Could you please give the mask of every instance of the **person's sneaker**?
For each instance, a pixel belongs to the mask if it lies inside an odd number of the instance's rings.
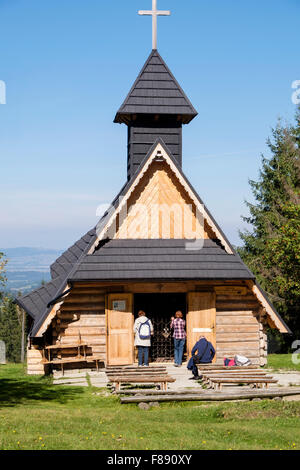
[[[190,380],[199,380],[200,377],[198,376],[194,376],[190,378],[188,379]]]
[[[175,367],[179,367],[179,365],[175,363],[174,366]]]

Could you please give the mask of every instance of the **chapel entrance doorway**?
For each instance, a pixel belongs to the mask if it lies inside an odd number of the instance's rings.
[[[181,310],[183,314],[183,318],[186,319],[187,306],[186,305],[186,294],[178,293],[159,294],[154,293],[150,294],[134,294],[134,317],[137,318],[139,309],[145,311],[146,315],[152,322],[154,329],[154,335],[151,340],[151,346],[149,354],[151,362],[174,362],[174,354],[173,333],[170,327],[170,320],[177,310]],[[186,347],[185,345],[184,355],[186,351]]]

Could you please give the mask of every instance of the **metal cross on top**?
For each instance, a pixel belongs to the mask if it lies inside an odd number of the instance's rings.
[[[161,11],[157,10],[157,0],[152,0],[152,11],[146,11],[140,10],[137,14],[142,15],[152,16],[152,49],[155,50],[157,49],[157,16],[170,16],[172,12],[168,11]]]

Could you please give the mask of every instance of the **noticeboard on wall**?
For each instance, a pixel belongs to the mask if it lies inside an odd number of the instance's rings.
[[[113,300],[112,303],[112,309],[116,311],[126,311],[126,300]]]

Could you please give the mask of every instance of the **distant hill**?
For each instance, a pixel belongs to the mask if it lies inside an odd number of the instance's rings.
[[[3,252],[8,261],[6,268],[6,275],[7,279],[6,290],[11,293],[16,294],[20,291],[25,293],[40,286],[43,281],[47,282],[50,278],[50,265],[62,254],[63,250],[50,249],[30,247],[18,247],[14,248],[0,248],[0,252]]]

